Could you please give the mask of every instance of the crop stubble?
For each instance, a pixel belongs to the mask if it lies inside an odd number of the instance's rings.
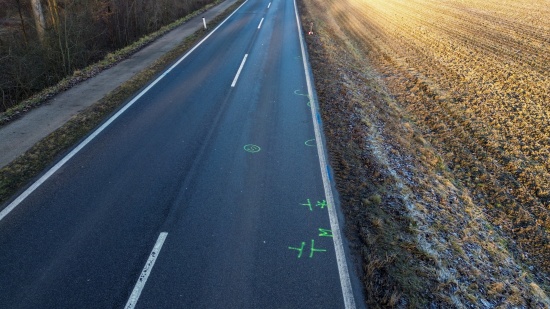
[[[351,0],[333,3],[337,18],[345,28],[362,41],[370,59],[382,74],[392,93],[413,117],[433,144],[444,154],[447,165],[475,194],[476,202],[485,205],[492,223],[501,227],[515,239],[520,248],[527,252],[520,257],[536,264],[548,274],[550,270],[550,216],[550,19],[550,8],[545,1],[491,1],[469,0],[462,1],[400,0]]]

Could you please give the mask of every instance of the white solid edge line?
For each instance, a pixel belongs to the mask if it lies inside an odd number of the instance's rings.
[[[340,230],[337,213],[336,212],[334,198],[331,187],[330,181],[328,177],[328,166],[318,120],[316,119],[317,111],[317,102],[314,102],[313,91],[311,80],[309,73],[302,32],[301,24],[299,20],[298,12],[296,4],[296,0],[294,0],[295,13],[299,36],[303,63],[310,102],[316,140],[318,141],[317,146],[320,165],[323,183],[328,209],[331,228],[333,232],[333,239],[338,267],[345,308],[350,309],[356,308],[355,301],[351,285],[351,282],[344,250],[342,236]]]
[[[245,55],[236,74],[233,81],[231,85],[231,87],[235,87],[236,84],[241,72],[244,65],[246,61],[248,54],[245,54]]]
[[[148,278],[159,255],[165,240],[168,234],[167,232],[162,232],[159,236],[140,275],[132,292],[126,304],[125,309],[133,309],[136,305],[142,291]]]
[[[162,79],[172,70],[187,57],[207,39],[232,16],[249,0],[246,0],[231,14],[211,32],[174,64],[135,97],[114,115],[74,149],[36,181],[4,209],[0,213],[0,221],[1,221],[24,200],[50,177],[75,155],[98,135],[131,106],[140,98]]]
[[[271,3],[270,1],[267,7],[269,9],[271,5]]]
[[[264,18],[262,18],[259,24],[257,29],[260,29],[262,24],[264,20]]]

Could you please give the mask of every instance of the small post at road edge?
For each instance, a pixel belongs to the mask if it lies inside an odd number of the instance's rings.
[[[203,19],[204,29],[207,30],[207,27],[206,22],[204,17],[201,19]]]

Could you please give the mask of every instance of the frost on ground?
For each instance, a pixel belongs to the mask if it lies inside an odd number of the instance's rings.
[[[343,25],[347,15],[335,8],[335,2],[341,7],[347,1],[303,0],[301,4],[302,22],[305,26],[313,23],[314,34],[306,37],[323,119],[331,163],[336,172],[336,181],[346,219],[346,233],[360,262],[368,307],[477,308],[549,308],[550,304],[545,287],[548,281],[517,257],[517,252],[521,252],[499,227],[491,223],[483,206],[476,203],[470,189],[459,180],[446,165],[446,161],[423,135],[409,113],[387,87],[381,74],[374,70],[365,51],[368,47],[358,37],[352,37]]]

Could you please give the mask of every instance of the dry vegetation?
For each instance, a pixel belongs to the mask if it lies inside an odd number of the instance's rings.
[[[178,59],[193,46],[207,35],[207,31],[201,29],[186,38],[173,49],[158,59],[147,68],[109,93],[103,98],[74,117],[61,127],[43,139],[26,152],[0,170],[0,206],[12,197],[60,156],[97,126],[132,95],[136,93],[162,72],[172,63]],[[157,32],[143,38],[134,44],[124,48],[112,54],[102,61],[85,69],[82,73],[66,79],[54,87],[45,90],[34,98],[25,102],[20,107],[26,110],[44,102],[45,98],[55,94],[85,78],[93,76],[94,72],[108,67],[128,56],[134,51],[142,47],[191,17],[201,13],[211,5],[208,5],[201,9],[173,24],[163,28]],[[241,4],[243,0],[238,0],[215,18],[210,21],[209,25],[213,28],[221,22]],[[6,113],[0,113],[0,125],[19,115],[8,115],[7,119],[3,117]],[[20,114],[25,111],[16,109],[15,113]]]
[[[47,88],[55,85],[68,76],[79,74],[82,69],[107,57],[117,50],[129,45],[146,35],[150,34],[204,6],[214,2],[213,0],[0,0],[0,113],[5,111]]]
[[[307,37],[333,165],[337,171],[339,191],[348,220],[349,236],[356,239],[356,248],[363,260],[363,277],[368,304],[372,306],[425,307],[501,307],[548,308],[550,304],[547,294],[550,290],[550,21],[550,7],[546,1],[447,0],[303,0],[304,25],[314,24],[314,35]]]

